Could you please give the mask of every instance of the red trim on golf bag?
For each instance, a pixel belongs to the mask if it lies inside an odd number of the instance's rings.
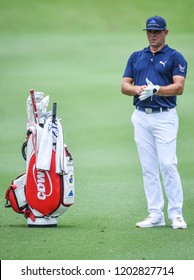
[[[58,208],[61,203],[61,180],[60,175],[56,174],[55,162],[56,152],[52,151],[51,167],[49,171],[41,170],[37,170],[35,164],[36,166],[36,156],[34,152],[31,158],[27,174],[26,189],[26,199],[30,207],[38,211],[44,216],[50,215]]]
[[[19,207],[19,204],[16,196],[15,191],[17,187],[14,185],[12,185],[7,189],[5,197],[8,203],[9,200],[11,206],[14,211],[18,213],[22,213],[22,214],[24,213],[23,209],[24,210],[27,204],[21,207]]]
[[[25,187],[24,182],[26,178],[26,174],[23,174],[19,176],[14,180],[13,180],[10,186],[7,190],[5,195],[6,203],[5,207],[12,207],[12,208],[16,213],[25,214],[23,215],[27,218],[30,217],[34,222],[35,218],[31,210],[28,206],[25,195]]]
[[[5,195],[6,203],[6,207],[10,207],[11,206],[15,212],[19,213],[23,213],[23,210],[26,208],[27,204],[24,187],[26,179],[26,174],[21,174],[13,180],[12,180],[11,184],[7,190]]]

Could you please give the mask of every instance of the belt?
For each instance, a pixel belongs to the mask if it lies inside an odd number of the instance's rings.
[[[137,106],[136,109],[137,110],[144,112],[147,114],[157,113],[164,112],[169,112],[171,108],[164,107],[152,108]]]

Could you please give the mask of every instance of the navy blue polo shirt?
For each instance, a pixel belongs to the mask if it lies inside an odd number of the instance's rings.
[[[186,78],[187,68],[187,63],[182,54],[166,45],[159,51],[153,54],[150,50],[150,47],[144,48],[143,50],[135,52],[129,57],[125,71],[123,77],[133,78],[134,85],[146,85],[146,77],[155,85],[163,86],[168,85],[173,83],[173,76],[182,76]],[[134,96],[134,100],[133,104],[136,106],[140,106],[153,108],[164,107],[172,108],[176,106],[176,96],[170,96],[166,97],[155,95],[142,101],[141,102],[138,96]]]

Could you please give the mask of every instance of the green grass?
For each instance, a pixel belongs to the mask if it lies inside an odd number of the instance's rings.
[[[194,248],[192,240],[194,233],[194,213],[193,166],[194,162],[193,131],[193,79],[194,71],[192,67],[193,61],[192,46],[194,42],[192,26],[189,22],[192,2],[177,3],[164,1],[152,7],[153,1],[142,3],[142,10],[139,2],[132,5],[127,1],[85,1],[45,1],[21,1],[21,7],[14,1],[1,1],[0,18],[1,23],[0,46],[1,120],[0,124],[1,138],[0,151],[1,155],[0,168],[0,204],[1,208],[0,223],[1,236],[0,247],[0,259],[19,259],[61,259],[74,260],[119,259],[142,260],[160,259],[183,260],[194,259]],[[182,52],[188,61],[189,68],[184,95],[178,98],[178,109],[180,120],[178,143],[179,170],[181,175],[184,192],[184,215],[188,225],[188,230],[171,230],[170,221],[166,218],[167,226],[162,228],[142,229],[135,228],[135,223],[144,218],[147,214],[145,197],[143,191],[141,170],[133,137],[133,130],[130,120],[133,110],[132,99],[120,94],[121,79],[128,56],[131,52],[147,45],[147,41],[142,30],[146,18],[159,11],[166,16],[171,27],[167,42]],[[28,228],[25,218],[9,209],[4,208],[4,195],[12,179],[25,171],[25,165],[20,152],[26,131],[26,99],[31,88],[50,95],[50,109],[53,102],[58,102],[58,115],[61,117],[65,135],[65,139],[74,158],[76,194],[75,204],[59,219],[57,228],[47,229]],[[165,201],[165,216],[167,205]],[[167,2],[170,7],[166,10]],[[172,6],[176,12],[172,13]]]

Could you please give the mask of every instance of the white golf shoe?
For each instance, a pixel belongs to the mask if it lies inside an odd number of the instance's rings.
[[[173,219],[172,220],[172,225],[171,225],[173,229],[186,229],[187,227],[187,225],[184,220],[182,216],[178,216]]]
[[[163,214],[160,218],[153,217],[152,215],[149,215],[147,218],[140,222],[136,223],[136,227],[141,228],[152,227],[165,226],[165,222]]]

